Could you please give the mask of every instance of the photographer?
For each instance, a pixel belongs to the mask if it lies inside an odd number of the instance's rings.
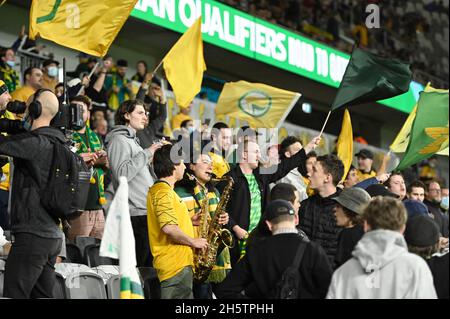
[[[89,236],[101,239],[103,234],[105,220],[102,205],[106,203],[104,192],[104,176],[109,164],[108,163],[107,155],[99,138],[96,133],[92,131],[87,122],[90,117],[89,109],[91,105],[90,99],[86,96],[80,95],[72,99],[70,103],[80,105],[83,109],[83,119],[84,127],[72,134],[72,139],[76,144],[77,152],[84,160],[86,164],[92,168],[93,174],[91,179],[87,202],[84,208],[84,211],[69,220],[70,228],[67,233],[69,240],[73,242],[77,236]]]
[[[4,296],[11,298],[52,298],[55,280],[54,265],[61,247],[63,235],[56,222],[44,208],[41,203],[41,192],[47,185],[53,158],[54,145],[50,142],[50,138],[55,138],[63,143],[66,139],[60,130],[50,127],[50,123],[57,113],[59,105],[56,95],[48,90],[39,90],[28,100],[24,128],[32,132],[26,132],[12,136],[0,136],[0,154],[9,156],[14,159],[14,164],[11,193],[11,230],[15,238],[5,266]]]

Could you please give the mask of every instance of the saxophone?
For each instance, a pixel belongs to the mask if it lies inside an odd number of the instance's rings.
[[[230,231],[222,227],[219,223],[219,218],[222,213],[224,213],[231,194],[232,187],[234,182],[231,177],[226,177],[217,181],[227,180],[228,182],[224,190],[216,209],[215,215],[211,218],[209,212],[209,200],[207,197],[202,201],[201,208],[201,212],[200,233],[201,237],[206,239],[208,243],[208,247],[204,250],[198,250],[194,256],[194,279],[198,282],[205,282],[216,262],[217,255],[226,247],[232,247],[233,243],[233,238]]]

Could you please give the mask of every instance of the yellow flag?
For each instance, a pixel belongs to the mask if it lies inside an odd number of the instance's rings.
[[[346,109],[343,118],[341,131],[337,143],[337,156],[341,159],[343,163],[345,168],[344,173],[342,180],[344,180],[351,166],[353,158],[353,135],[351,119],[348,109]]]
[[[279,128],[300,97],[300,93],[288,91],[258,83],[251,83],[243,81],[226,83],[219,98],[216,108],[216,116],[222,115],[226,115],[232,118],[236,118],[242,121],[246,121],[252,128]]]
[[[436,154],[444,156],[449,156],[449,147],[447,147],[447,148],[437,153]],[[448,141],[447,142],[448,144]]]
[[[411,112],[394,141],[391,145],[390,148],[391,151],[397,153],[405,153],[409,143],[412,126],[417,112],[417,103],[414,108]],[[443,93],[448,92],[448,90],[444,90],[432,88],[430,82],[425,86],[424,92],[438,92]],[[448,149],[447,149],[436,154],[443,155],[448,156]]]
[[[181,37],[168,53],[163,60],[163,65],[167,78],[173,89],[176,99],[177,104],[181,107],[188,107],[196,95],[200,92],[203,74],[206,69],[203,53],[203,44],[201,30],[201,16]]]
[[[129,16],[137,1],[138,0],[33,0],[30,13],[30,26],[29,33],[31,40],[38,36],[53,41],[61,45],[96,56],[104,56],[118,33]]]

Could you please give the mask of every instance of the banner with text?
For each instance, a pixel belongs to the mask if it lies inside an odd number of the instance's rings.
[[[182,33],[189,28],[198,17],[202,15],[202,31],[204,41],[242,55],[297,74],[335,88],[339,86],[348,63],[350,56],[342,52],[276,25],[250,15],[213,0],[138,0],[131,16],[174,31]],[[392,99],[379,102],[396,109],[408,113],[412,110],[417,100],[414,96],[418,93],[415,81],[408,92]]]

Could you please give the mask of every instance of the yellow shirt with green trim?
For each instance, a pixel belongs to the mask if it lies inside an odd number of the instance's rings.
[[[153,267],[156,269],[160,282],[171,278],[180,272],[184,267],[189,266],[193,267],[193,252],[191,247],[185,245],[175,244],[167,235],[162,232],[162,228],[167,225],[176,225],[189,237],[194,238],[194,231],[190,217],[186,205],[169,185],[164,182],[156,182],[149,190],[147,198],[147,211],[149,240],[151,251],[153,255]]]

